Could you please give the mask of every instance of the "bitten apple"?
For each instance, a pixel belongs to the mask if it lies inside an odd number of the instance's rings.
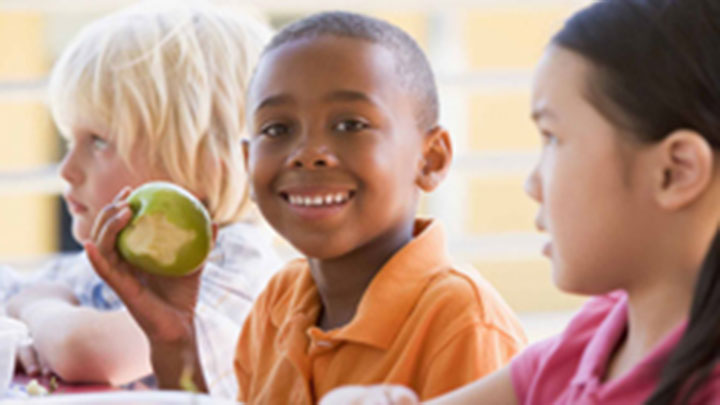
[[[206,209],[201,202],[186,190],[174,184],[166,182],[150,182],[139,187],[127,197],[133,216],[129,223],[119,234],[117,240],[118,250],[126,261],[141,269],[153,274],[165,276],[181,276],[189,274],[199,268],[210,252],[212,244],[212,230],[211,219]]]

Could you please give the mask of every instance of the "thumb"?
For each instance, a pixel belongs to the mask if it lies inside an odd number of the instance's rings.
[[[99,250],[96,245],[92,242],[86,242],[83,246],[86,253],[92,265],[96,272],[101,278],[107,282],[107,279],[110,271],[110,267],[106,259],[100,254]]]

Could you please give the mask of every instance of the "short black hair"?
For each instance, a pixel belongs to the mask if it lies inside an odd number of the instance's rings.
[[[265,54],[287,43],[302,39],[310,39],[323,36],[333,36],[364,40],[384,46],[394,55],[399,78],[405,87],[415,97],[415,116],[421,130],[430,130],[437,125],[439,117],[439,106],[437,90],[434,75],[426,56],[415,40],[401,29],[383,20],[359,14],[339,11],[332,11],[315,14],[291,23],[280,30],[273,38],[263,52]]]

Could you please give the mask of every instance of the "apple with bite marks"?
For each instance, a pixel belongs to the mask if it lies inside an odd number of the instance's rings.
[[[185,189],[168,182],[157,181],[144,184],[133,191],[127,198],[133,215],[129,223],[119,234],[117,240],[117,247],[122,257],[131,264],[149,273],[164,276],[183,276],[191,273],[201,265],[207,257],[212,247],[212,222],[209,214],[201,202]]]

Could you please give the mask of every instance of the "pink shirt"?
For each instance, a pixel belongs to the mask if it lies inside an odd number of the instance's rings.
[[[675,328],[638,364],[622,376],[607,382],[602,382],[609,358],[614,348],[622,338],[627,326],[627,296],[620,291],[591,299],[573,318],[563,333],[530,346],[511,362],[511,376],[519,404],[624,404],[641,404],[651,395],[658,381],[660,370],[685,330],[685,322]],[[720,373],[716,370],[704,386],[695,395],[691,404],[720,404]]]

